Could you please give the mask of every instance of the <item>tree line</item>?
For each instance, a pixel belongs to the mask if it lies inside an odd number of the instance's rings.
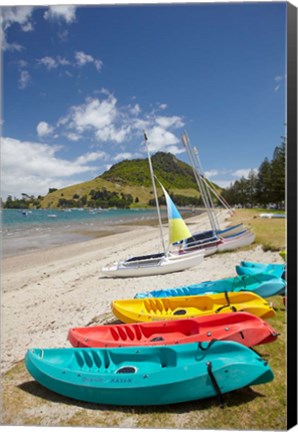
[[[101,208],[105,209],[113,207],[124,209],[130,208],[130,206],[133,202],[133,198],[131,194],[126,194],[109,191],[104,187],[99,190],[91,190],[88,197],[87,195],[80,196],[77,194],[73,195],[72,199],[60,198],[58,202],[58,207],[63,208],[82,207],[86,206],[90,208]]]
[[[257,173],[253,170],[250,171],[247,178],[242,177],[229,187],[222,191],[222,195],[228,202],[232,206],[238,205],[244,207],[261,207],[265,208],[272,206],[278,209],[285,209],[285,194],[286,148],[285,138],[281,144],[274,149],[272,161],[266,157],[259,167]]]

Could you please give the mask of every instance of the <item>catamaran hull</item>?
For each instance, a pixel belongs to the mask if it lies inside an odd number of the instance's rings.
[[[223,238],[228,238],[233,235],[238,234],[241,232],[243,232],[243,225],[241,222],[240,224],[230,227],[226,228],[222,230],[218,230],[217,233],[219,235]]]
[[[202,263],[204,256],[204,250],[199,253],[176,255],[161,258],[158,262],[151,262],[148,259],[148,262],[136,263],[131,263],[127,265],[123,262],[111,267],[104,268],[100,271],[106,276],[111,277],[137,277],[157,275],[179,272],[198,265]]]
[[[255,238],[255,234],[251,233],[250,231],[246,231],[246,232],[241,234],[237,234],[228,238],[225,238],[221,239],[223,240],[221,244],[219,244],[218,248],[218,252],[220,252],[237,249],[252,244]]]
[[[183,250],[187,253],[200,248],[200,247],[204,247],[205,250],[204,255],[206,256],[211,255],[217,252],[232,250],[251,244],[254,241],[255,235],[248,230],[244,229],[242,223],[233,227],[227,228],[223,230],[217,231],[216,233],[209,231],[198,233],[193,235],[194,241],[191,243],[188,239],[183,242]],[[201,241],[196,242],[195,238],[201,235],[204,236],[204,233],[210,234],[210,239],[205,239]]]

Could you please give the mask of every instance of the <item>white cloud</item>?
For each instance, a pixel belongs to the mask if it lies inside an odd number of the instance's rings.
[[[168,117],[164,116],[160,116],[156,118],[156,123],[160,126],[164,128],[168,128],[171,127],[175,128],[179,128],[183,127],[184,123],[183,123],[181,118],[177,116]]]
[[[177,116],[162,116],[156,117],[154,112],[144,114],[139,104],[124,106],[119,105],[118,101],[114,95],[110,93],[105,89],[93,93],[101,93],[101,97],[87,97],[84,103],[70,107],[68,113],[60,118],[57,122],[56,126],[60,134],[73,141],[81,139],[96,141],[97,145],[102,145],[107,142],[108,145],[119,144],[125,144],[125,152],[129,147],[129,145],[135,140],[143,139],[143,132],[145,129],[149,139],[151,152],[164,150],[173,152],[176,154],[184,152],[184,148],[180,143],[180,139],[176,135],[176,129],[183,127],[184,123],[181,117]],[[131,153],[131,149],[127,150]]]
[[[19,82],[19,87],[20,89],[24,89],[30,84],[31,80],[31,78],[29,72],[26,70],[21,70],[19,79],[18,84]]]
[[[171,153],[175,155],[180,154],[185,152],[185,149],[181,147],[175,146],[169,146],[164,149],[161,149],[161,150]]]
[[[39,64],[44,65],[48,70],[55,69],[60,65],[62,66],[66,66],[70,65],[70,62],[66,59],[62,57],[58,56],[56,58],[48,56],[46,56],[39,59],[37,60]]]
[[[286,79],[286,75],[278,75],[274,77],[274,81],[275,81],[277,85],[274,87],[274,91],[277,92],[280,88],[282,84],[282,82]]]
[[[101,70],[103,63],[102,61],[82,52],[75,52],[75,61],[71,62],[64,57],[58,56],[54,57],[50,56],[45,56],[39,59],[37,59],[37,63],[46,67],[48,71],[56,69],[60,66],[65,67],[67,66],[75,68],[76,67],[82,67],[87,64],[90,63],[94,65],[97,71]],[[66,71],[67,76],[72,76],[70,72]]]
[[[101,60],[97,59],[95,59],[92,55],[88,54],[85,53],[81,51],[77,51],[76,53],[75,51],[75,58],[78,66],[83,66],[87,64],[88,63],[93,63],[98,71],[100,71],[102,67],[103,63]]]
[[[38,63],[44,65],[48,70],[53,69],[58,67],[58,64],[55,59],[49,56],[46,56],[38,60]]]
[[[231,186],[235,181],[236,180],[214,180],[214,183],[220,187],[222,188],[226,188]]]
[[[78,164],[85,164],[89,162],[93,162],[99,160],[106,160],[107,156],[107,154],[103,151],[99,151],[95,152],[90,152],[78,157],[75,161],[77,165]]]
[[[116,155],[113,159],[116,162],[124,160],[128,160],[138,158],[142,157],[140,153],[136,153],[124,152]]]
[[[80,140],[81,139],[80,135],[70,132],[72,133],[67,133],[66,135],[67,139],[69,139],[71,141],[75,141],[75,142]]]
[[[247,169],[241,169],[237,170],[232,173],[233,176],[241,178],[239,177],[242,177],[247,178],[249,173],[250,173],[251,169],[252,170],[256,173],[258,172],[258,169],[256,168],[249,168]]]
[[[54,130],[55,129],[46,122],[42,121],[37,125],[36,131],[37,130],[38,137],[44,137],[52,134]]]
[[[31,21],[31,17],[33,10],[33,6],[18,6],[14,7],[3,7],[1,11],[1,16],[3,24],[4,29],[6,29],[15,23],[19,24],[23,31],[31,31],[33,28]]]
[[[22,45],[15,42],[8,42],[6,36],[7,31],[13,24],[18,24],[23,32],[33,31],[33,25],[31,19],[34,7],[28,6],[17,6],[15,7],[2,7],[0,17],[1,31],[0,38],[2,41],[2,50],[20,51],[23,49]]]
[[[151,152],[157,152],[155,151],[165,150],[165,148],[171,146],[176,145],[179,143],[179,139],[171,132],[160,126],[153,126],[153,127],[147,130],[147,134],[150,148]]]
[[[63,122],[69,129],[73,129],[77,135],[82,134],[86,132],[91,131],[96,139],[101,142],[112,141],[119,143],[124,141],[129,132],[130,128],[125,124],[121,124],[118,128],[117,123],[119,118],[119,114],[116,107],[117,102],[116,98],[110,95],[107,99],[99,100],[101,99],[87,99],[86,103],[76,106],[71,107],[69,116],[68,116],[58,121],[60,126]]]
[[[2,191],[4,198],[8,195],[19,196],[23,192],[35,195],[43,194],[47,193],[50,187],[55,187],[60,188],[83,180],[74,179],[74,176],[86,173],[98,172],[99,168],[88,164],[97,160],[105,160],[107,155],[103,152],[88,153],[80,156],[74,160],[70,161],[58,157],[57,154],[62,148],[61,146],[52,146],[36,142],[22,141],[15,139],[6,137],[1,139],[2,149]]]
[[[279,76],[275,76],[274,80],[278,82],[283,80],[284,78],[284,76],[283,76],[277,75]]]
[[[23,32],[33,31],[34,27],[32,17],[34,10],[34,6],[15,6],[11,7],[5,6],[1,8],[0,21],[0,38],[2,42],[2,50],[19,51],[23,49],[22,45],[16,42],[8,42],[6,37],[7,31],[10,27],[16,24],[20,27]],[[62,20],[69,24],[74,23],[76,16],[76,6],[72,5],[53,5],[48,8],[43,15],[45,20]],[[67,33],[64,32],[63,37],[67,37]],[[94,65],[99,68],[99,62]],[[61,32],[59,36],[61,39]]]
[[[94,61],[94,58],[90,55],[83,52],[76,52],[75,55],[76,60],[78,64],[79,65],[81,66]]]
[[[217,176],[219,173],[219,171],[215,169],[211,169],[211,170],[205,172],[205,175],[207,178],[211,178]]]
[[[113,96],[110,96],[107,100],[92,99],[88,99],[85,104],[77,106],[73,106],[71,109],[71,121],[73,125],[77,130],[81,132],[87,129],[91,128],[99,131],[104,128],[111,125],[115,119],[117,115],[116,105],[117,101]]]
[[[161,110],[163,110],[167,109],[168,105],[167,107],[167,104],[159,104],[158,108]]]
[[[54,6],[49,6],[48,10],[43,15],[45,20],[63,20],[67,23],[70,24],[74,22],[76,17],[76,6],[72,5],[52,5]]]
[[[140,104],[136,104],[132,107],[130,107],[130,112],[133,116],[137,116],[141,113],[141,109],[139,105]]]

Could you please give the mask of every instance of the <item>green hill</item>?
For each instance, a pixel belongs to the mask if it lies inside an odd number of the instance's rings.
[[[197,189],[197,185],[193,173],[192,168],[187,164],[178,159],[170,153],[159,152],[152,156],[152,163],[156,177],[160,180],[167,189],[177,188],[180,189],[188,189],[190,188]],[[136,159],[128,161],[126,160],[112,166],[109,170],[102,174],[99,178],[116,183],[150,187],[152,186],[148,161],[147,159]]]
[[[106,172],[92,180],[57,190],[53,190],[44,197],[41,202],[41,208],[72,207],[79,207],[83,206],[96,207],[142,207],[150,205],[154,198],[149,168],[148,159],[144,159],[124,160],[114,165]],[[200,195],[196,181],[191,167],[170,153],[159,152],[152,156],[152,163],[156,177],[159,179],[173,197],[177,205],[201,205]],[[157,182],[158,195],[162,197],[161,189]]]

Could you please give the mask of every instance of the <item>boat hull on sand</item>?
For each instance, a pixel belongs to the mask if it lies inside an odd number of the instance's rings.
[[[229,250],[233,250],[252,244],[255,238],[255,234],[250,232],[251,231],[248,230],[241,232],[229,237],[223,238],[222,237],[222,241],[218,246],[218,252],[228,251]]]
[[[243,387],[267,383],[273,379],[274,375],[269,365],[260,356],[250,349],[235,342],[223,342],[215,341],[214,343],[198,344],[188,344],[152,347],[106,348],[87,348],[31,349],[26,352],[25,362],[27,369],[34,379],[48,389],[61,395],[85,402],[114,405],[138,406],[171,404],[217,396],[220,388],[220,395]]]
[[[68,339],[74,347],[109,347],[146,346],[178,344],[197,342],[205,342],[213,339],[220,340],[228,340],[238,342],[249,347],[275,341],[278,336],[277,332],[264,320],[251,314],[244,312],[231,313],[215,315],[215,314],[204,317],[176,320],[161,322],[154,322],[127,324],[105,325],[89,327],[75,328],[70,329],[68,333]]]
[[[240,292],[238,293],[224,293],[209,295],[187,296],[159,298],[132,299],[116,300],[112,301],[111,307],[114,314],[119,320],[126,323],[154,321],[158,321],[205,316],[220,313],[230,313],[238,311],[245,311],[265,319],[275,316],[275,312],[271,305],[261,297],[251,292]]]
[[[219,235],[223,238],[228,238],[233,235],[238,234],[244,231],[244,228],[242,223],[236,225],[228,227],[222,230],[218,230],[217,233]]]
[[[165,274],[182,271],[201,264],[204,257],[204,250],[188,254],[171,254],[167,256],[160,254],[150,256],[138,257],[141,259],[130,259],[120,262],[114,266],[102,268],[101,272],[106,276],[111,277],[138,277],[156,275]]]

